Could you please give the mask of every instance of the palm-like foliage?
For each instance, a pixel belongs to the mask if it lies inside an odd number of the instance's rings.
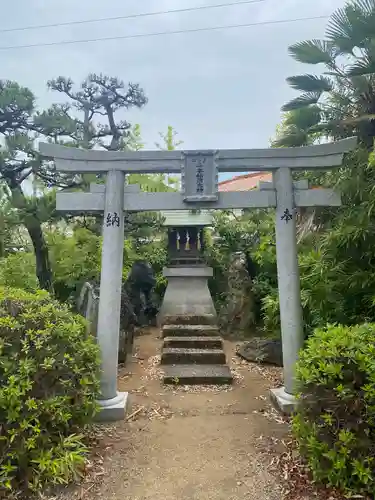
[[[317,134],[310,133],[313,127],[320,123],[321,117],[321,112],[320,107],[316,105],[307,106],[289,111],[284,114],[281,124],[277,129],[276,136],[271,142],[271,147],[297,147],[312,144],[316,138]]]
[[[313,40],[298,42],[289,48],[290,55],[296,60],[305,64],[324,65],[325,69],[322,76],[308,74],[291,77],[287,79],[290,86],[303,93],[283,106],[283,111],[290,111],[312,109],[311,116],[317,116],[317,108],[320,113],[319,119],[303,130],[307,135],[312,133],[339,138],[355,134],[365,143],[372,146],[375,135],[375,0],[350,0],[346,5],[333,13],[327,27],[325,40]],[[296,129],[286,129],[284,136],[278,139],[278,146],[301,145],[301,136],[297,134],[295,144],[291,133]]]

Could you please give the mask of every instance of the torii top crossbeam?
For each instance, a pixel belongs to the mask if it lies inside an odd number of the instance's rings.
[[[180,173],[182,163],[187,156],[197,154],[210,156],[214,158],[217,172],[263,171],[270,171],[283,167],[302,170],[331,168],[342,164],[343,155],[354,149],[358,141],[354,137],[331,143],[294,148],[240,149],[229,150],[173,151],[115,151],[89,150],[67,147],[50,143],[41,143],[39,149],[42,156],[54,158],[57,170],[64,172],[80,172],[84,173],[105,172],[112,170],[118,170],[128,173]]]

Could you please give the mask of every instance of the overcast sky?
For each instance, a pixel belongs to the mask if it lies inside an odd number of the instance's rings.
[[[275,25],[266,25],[243,28],[87,43],[12,50],[0,50],[0,78],[15,80],[33,90],[41,107],[46,106],[56,99],[52,93],[46,90],[46,80],[60,75],[67,76],[78,82],[91,72],[104,73],[141,84],[150,100],[147,106],[140,111],[129,113],[128,119],[141,125],[143,136],[148,148],[153,148],[159,132],[171,125],[177,130],[185,148],[244,148],[267,147],[280,119],[280,106],[295,95],[285,82],[287,76],[313,70],[293,61],[288,55],[287,49],[290,44],[307,39],[323,37],[327,19],[321,19]],[[9,46],[189,29],[241,23],[252,23],[330,14],[338,7],[344,6],[345,0],[266,0],[258,3],[191,12],[34,30],[0,33],[0,47]],[[224,3],[225,0],[114,0],[107,2],[100,0],[14,0],[2,2],[0,29],[55,23]]]

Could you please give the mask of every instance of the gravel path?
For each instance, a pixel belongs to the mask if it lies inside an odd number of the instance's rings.
[[[161,343],[157,330],[153,330],[136,339],[136,352],[132,362],[125,368],[119,370],[119,388],[130,392],[132,406],[125,421],[108,427],[97,428],[97,446],[87,469],[87,474],[82,484],[64,491],[54,498],[61,500],[231,500],[239,499],[264,500],[281,500],[284,494],[277,478],[271,471],[271,465],[283,450],[283,441],[288,428],[268,403],[268,388],[279,381],[280,370],[276,368],[264,369],[242,362],[234,356],[235,344],[226,342],[226,351],[235,375],[234,387],[216,387],[176,388],[164,387],[160,382],[160,372],[158,364]]]

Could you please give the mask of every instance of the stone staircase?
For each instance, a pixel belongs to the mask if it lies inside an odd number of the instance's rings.
[[[233,380],[231,372],[226,363],[226,356],[223,347],[223,342],[216,325],[208,324],[181,324],[182,318],[175,318],[172,323],[163,325],[162,329],[163,343],[161,358],[161,364],[164,370],[164,376],[163,380],[165,384],[189,385],[198,384],[202,385],[215,384],[231,384]],[[190,317],[190,322],[195,319]]]
[[[226,363],[226,358],[221,337],[217,325],[217,316],[207,282],[208,278],[213,275],[212,269],[202,264],[192,266],[180,266],[165,268],[162,273],[169,280],[158,317],[158,323],[161,328],[164,341],[161,356],[161,364],[164,370],[164,383],[169,384],[191,385],[228,384],[232,383],[233,378],[230,370]]]

